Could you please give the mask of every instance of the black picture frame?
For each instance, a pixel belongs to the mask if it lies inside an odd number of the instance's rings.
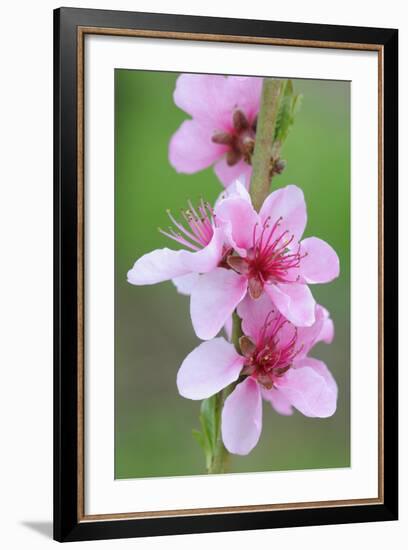
[[[397,370],[398,330],[398,261],[397,257],[398,241],[398,180],[398,30],[390,29],[264,21],[68,8],[59,8],[54,13],[54,309],[54,538],[59,541],[67,541],[272,528],[281,527],[396,520],[398,516],[398,374]],[[79,481],[78,426],[78,390],[81,383],[77,368],[79,347],[77,305],[81,295],[77,278],[79,257],[78,238],[78,120],[78,31],[79,27],[95,27],[115,29],[131,29],[225,36],[259,37],[315,43],[373,44],[381,47],[383,59],[382,98],[383,127],[382,138],[383,210],[383,232],[379,239],[383,252],[383,353],[388,365],[383,371],[382,429],[383,437],[382,473],[383,491],[381,502],[346,506],[314,506],[283,510],[221,513],[164,517],[85,520],[80,519]]]

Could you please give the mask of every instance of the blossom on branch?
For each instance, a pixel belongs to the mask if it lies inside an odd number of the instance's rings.
[[[216,174],[222,183],[226,187],[238,177],[244,175],[249,183],[251,172],[251,159],[254,147],[257,115],[259,110],[262,82],[262,78],[212,75],[183,74],[178,77],[174,94],[174,100],[177,106],[193,118],[184,121],[172,137],[169,146],[169,161],[178,172],[191,174],[213,165]]]
[[[197,400],[208,398],[231,384],[236,384],[232,392],[225,401],[222,413],[221,430],[224,445],[229,452],[244,455],[248,454],[258,442],[262,427],[262,398],[269,402],[280,415],[291,415],[294,408],[307,417],[327,418],[335,413],[337,400],[337,386],[333,377],[323,362],[307,355],[316,343],[322,341],[330,343],[333,337],[333,324],[326,309],[316,304],[316,319],[312,326],[300,328],[296,327],[286,319],[273,307],[268,296],[264,295],[256,301],[247,296],[238,307],[238,313],[242,320],[243,335],[239,341],[239,353],[233,344],[220,337],[202,343],[185,358],[178,372],[177,383],[179,393],[186,398]]]

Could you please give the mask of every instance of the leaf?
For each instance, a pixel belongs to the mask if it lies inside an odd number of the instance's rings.
[[[207,469],[209,468],[216,450],[220,428],[220,412],[218,408],[218,396],[213,396],[202,401],[201,406],[200,419],[201,431],[193,430],[193,435],[205,453]]]
[[[210,467],[212,459],[212,455],[211,451],[208,447],[207,441],[203,433],[198,430],[194,429],[192,431],[193,438],[194,437],[202,449],[205,455],[207,469]]]
[[[193,429],[192,432],[193,437],[194,437],[200,446],[205,452],[206,450],[206,444],[205,439],[203,435],[199,430]]]
[[[287,80],[282,91],[275,129],[275,140],[283,143],[287,137],[290,130],[294,123],[295,118],[295,114],[299,111],[302,97],[301,94],[294,94],[293,84],[291,80]]]
[[[293,97],[292,106],[292,116],[294,116],[300,109],[303,98],[303,96],[302,94],[298,94]]]
[[[218,425],[216,416],[216,395],[202,401],[201,408],[200,421],[203,431],[211,449],[213,453],[216,446],[218,435]]]

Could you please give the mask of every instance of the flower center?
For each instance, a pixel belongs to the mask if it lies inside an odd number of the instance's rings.
[[[247,336],[242,336],[239,340],[241,351],[246,358],[245,365],[242,371],[242,375],[252,376],[267,389],[271,389],[275,381],[282,376],[291,368],[293,360],[301,350],[296,348],[297,334],[297,329],[293,326],[293,334],[286,342],[282,343],[279,338],[279,333],[284,325],[289,322],[279,314],[270,321],[273,310],[268,316],[261,332],[259,340],[256,344]]]
[[[213,210],[210,204],[202,200],[196,210],[190,201],[188,201],[188,210],[181,210],[181,214],[184,220],[184,225],[175,219],[169,209],[167,213],[175,228],[171,227],[166,231],[159,228],[159,231],[166,236],[184,246],[194,251],[197,251],[207,246],[213,237],[215,224]]]
[[[279,230],[283,217],[279,218],[271,228],[269,216],[264,223],[259,235],[257,223],[254,227],[252,248],[248,250],[247,258],[232,256],[228,257],[228,265],[239,273],[246,275],[249,280],[249,291],[252,298],[257,299],[262,293],[265,284],[288,283],[297,282],[300,278],[296,271],[300,266],[300,261],[307,255],[300,252],[300,243],[295,249],[291,246],[295,235],[290,235],[289,231]]]
[[[251,160],[254,149],[256,128],[256,118],[251,125],[242,109],[236,109],[233,114],[232,120],[233,124],[231,131],[216,131],[212,137],[212,141],[217,144],[229,146],[226,155],[226,161],[229,166],[233,166],[243,159],[247,164],[251,164]]]

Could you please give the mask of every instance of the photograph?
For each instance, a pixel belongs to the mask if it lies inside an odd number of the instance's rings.
[[[336,468],[350,467],[350,82],[212,74],[199,74],[115,69],[115,479]]]

